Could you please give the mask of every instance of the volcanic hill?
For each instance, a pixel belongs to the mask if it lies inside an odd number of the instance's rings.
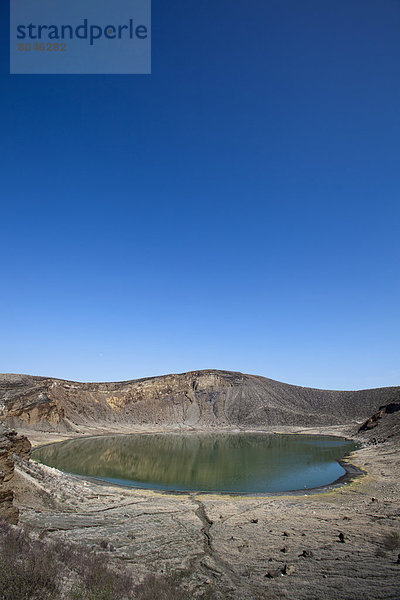
[[[9,374],[0,374],[0,421],[16,429],[65,432],[74,430],[82,426],[94,427],[98,424],[143,425],[147,424],[250,428],[281,425],[324,426],[347,424],[364,421],[380,410],[382,406],[400,400],[400,387],[395,387],[350,391],[321,390],[290,385],[259,376],[226,371],[205,370],[111,383],[82,383],[45,377]]]

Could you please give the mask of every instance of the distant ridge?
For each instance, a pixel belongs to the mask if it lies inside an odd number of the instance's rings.
[[[325,426],[362,422],[376,412],[382,405],[400,400],[400,387],[393,387],[351,391],[322,390],[286,384],[260,376],[227,371],[205,370],[120,382],[82,383],[52,378],[12,374],[0,374],[0,420],[11,427],[47,431],[68,431],[80,426],[91,426],[113,424],[143,424],[205,426],[233,426],[250,428],[276,425]]]

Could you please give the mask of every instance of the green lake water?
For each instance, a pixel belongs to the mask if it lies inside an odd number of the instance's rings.
[[[345,439],[329,436],[244,433],[167,433],[163,434],[143,434],[77,439],[42,447],[34,451],[32,456],[35,460],[69,473],[96,478],[128,486],[162,490],[231,492],[240,493],[262,493],[301,490],[330,484],[345,474],[344,468],[337,462],[356,448],[356,444]]]

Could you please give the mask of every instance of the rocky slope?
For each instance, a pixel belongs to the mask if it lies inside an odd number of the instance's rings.
[[[13,504],[13,497],[14,495],[9,483],[12,479],[14,474],[14,466],[15,456],[19,456],[22,458],[29,458],[31,445],[26,437],[17,435],[17,433],[8,429],[0,423],[0,518],[13,523],[18,523],[18,510]]]
[[[383,442],[389,440],[400,443],[400,392],[397,395],[393,397],[391,402],[379,407],[379,409],[358,428],[357,432],[352,433],[356,434],[360,437],[371,442]]]
[[[47,431],[72,431],[82,426],[95,426],[99,424],[152,424],[165,425],[254,427],[288,425],[310,426],[323,425],[336,425],[353,422],[362,422],[381,407],[399,397],[400,387],[355,391],[331,391],[293,386],[262,377],[234,372],[207,370],[114,383],[80,383],[50,378],[8,374],[0,375],[0,419],[11,427]]]

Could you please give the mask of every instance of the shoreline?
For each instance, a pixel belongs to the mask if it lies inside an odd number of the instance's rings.
[[[335,461],[345,470],[345,473],[330,483],[308,488],[294,489],[279,491],[251,492],[241,492],[225,490],[172,490],[120,483],[109,479],[63,471],[55,467],[51,467],[63,474],[84,481],[90,481],[95,484],[135,490],[146,490],[165,495],[209,495],[241,497],[267,497],[287,495],[306,495],[329,492],[338,487],[348,484],[356,478],[367,474],[367,471],[363,470],[350,462],[350,457],[358,449],[354,449],[349,455]],[[220,431],[200,429],[192,429],[185,432],[181,430],[168,431],[146,431],[130,433],[120,432],[121,433],[74,436],[60,441],[52,441],[33,446],[32,453],[46,446],[50,446],[77,439],[95,439],[105,437],[114,437],[128,435],[150,435],[159,434],[210,433],[250,434],[281,435],[325,435],[329,437],[335,437],[350,441],[355,441],[348,437],[330,434],[316,434],[293,432],[281,432],[260,430]],[[48,466],[36,460],[32,457],[34,462]]]
[[[67,432],[47,431],[40,431],[28,428],[17,428],[19,434],[27,437],[32,445],[32,449],[36,449],[37,447],[79,438],[100,437],[119,435],[148,434],[165,433],[194,433],[198,432],[211,433],[262,433],[287,434],[322,435],[340,437],[353,441],[363,443],[362,438],[353,436],[349,437],[349,425],[301,427],[295,426],[272,426],[260,428],[230,427],[203,427],[159,426],[123,426],[111,427],[101,424],[97,427],[92,427],[82,426],[79,430]],[[354,427],[358,424],[354,422]]]

